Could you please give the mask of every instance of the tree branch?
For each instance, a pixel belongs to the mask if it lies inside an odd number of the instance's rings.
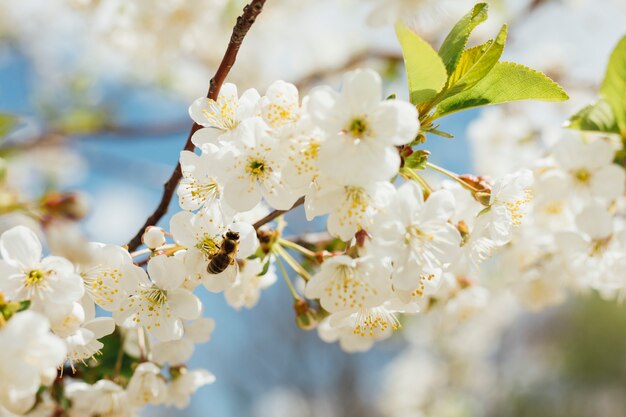
[[[227,49],[221,62],[214,76],[211,80],[207,98],[216,100],[222,85],[235,62],[239,50],[244,38],[258,16],[261,12],[266,0],[252,0],[244,9],[242,15],[238,17],[231,36]],[[182,172],[180,163],[178,163],[170,178],[165,182],[162,195],[161,200],[154,212],[150,215],[144,224],[133,238],[127,244],[129,251],[134,251],[141,243],[141,238],[145,229],[149,226],[155,225],[166,213],[176,188],[182,176]],[[195,123],[191,127],[183,150],[193,150],[194,146],[191,140],[194,133],[203,127]]]
[[[254,223],[253,228],[254,226],[255,230],[268,223],[275,219],[281,215],[301,205],[304,203],[304,197],[300,197],[289,210],[275,210],[271,212],[267,215],[261,219]]]

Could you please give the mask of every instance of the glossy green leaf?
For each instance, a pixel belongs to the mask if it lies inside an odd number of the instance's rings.
[[[619,129],[610,105],[606,100],[602,99],[594,103],[585,107],[573,116],[570,119],[566,127],[586,131],[591,131],[611,133],[619,133]]]
[[[438,106],[434,114],[434,118],[470,108],[521,100],[561,101],[569,99],[567,95],[558,84],[542,73],[519,64],[508,62],[501,62],[496,64],[488,74],[472,88],[442,101]]]
[[[488,7],[486,3],[477,3],[472,10],[461,18],[446,37],[439,50],[439,53],[445,65],[448,75],[454,72],[466,46],[471,33],[478,25],[487,19]]]
[[[445,84],[448,76],[443,62],[435,50],[425,41],[415,33],[408,28],[404,23],[400,22],[396,25],[396,34],[401,45],[406,69],[409,87],[411,103],[415,105],[426,103],[437,95],[441,91]]]
[[[455,71],[449,77],[446,87],[442,93],[442,99],[458,94],[471,88],[486,76],[493,68],[499,60],[503,52],[507,36],[507,28],[504,24],[495,40],[473,48],[471,48],[464,52]]]
[[[617,125],[622,136],[626,137],[626,35],[618,43],[613,51],[609,60],[605,77],[600,90],[601,94],[609,104],[612,109]]]

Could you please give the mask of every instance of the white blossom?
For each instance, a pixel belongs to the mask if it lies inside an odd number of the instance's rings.
[[[148,263],[148,274],[142,268],[132,265],[124,265],[123,270],[123,278],[122,284],[130,296],[121,303],[119,310],[113,312],[116,324],[127,327],[144,327],[160,341],[164,341],[180,339],[183,335],[182,319],[193,320],[200,314],[201,306],[199,299],[188,290],[181,287],[185,277],[184,263],[176,258],[160,255],[150,259]]]
[[[73,302],[78,301],[84,293],[84,287],[81,279],[70,262],[63,258],[54,256],[42,257],[42,245],[33,231],[23,226],[17,226],[5,232],[0,237],[0,253],[3,258],[0,262],[0,289],[8,299],[16,301],[28,300],[32,301],[32,307],[40,311],[46,311],[69,308]]]
[[[0,405],[12,412],[18,414],[26,413],[35,403],[37,393],[41,385],[50,385],[57,375],[57,368],[65,361],[66,349],[63,341],[51,333],[48,319],[40,314],[32,311],[24,311],[13,316],[4,327],[0,328],[0,344],[4,353],[0,356]]]

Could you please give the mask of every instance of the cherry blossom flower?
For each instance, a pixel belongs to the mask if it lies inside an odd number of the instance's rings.
[[[32,230],[22,226],[17,226],[5,232],[0,237],[0,253],[3,258],[0,262],[0,289],[7,298],[15,301],[30,300],[33,308],[41,311],[66,308],[81,298],[84,292],[83,282],[72,264],[64,258],[54,256],[42,257],[42,247],[40,241]]]
[[[258,115],[258,102],[260,97],[257,91],[253,89],[246,90],[241,97],[238,97],[237,87],[230,83],[226,83],[221,87],[219,95],[216,101],[203,97],[194,101],[188,110],[193,121],[206,128],[198,130],[192,138],[193,142],[197,147],[202,148],[206,144],[217,144],[219,140],[227,141],[238,138],[240,125],[244,120],[249,119]]]
[[[121,303],[127,296],[127,295],[121,284],[122,276],[122,269],[124,265],[132,264],[132,259],[127,250],[115,245],[107,245],[93,242],[89,244],[92,254],[88,262],[79,265],[78,271],[83,280],[86,292],[97,305],[107,311],[114,311],[118,309]]]
[[[66,349],[63,341],[51,333],[48,319],[37,312],[31,311],[24,311],[13,316],[4,327],[0,328],[0,345],[4,351],[0,359],[0,405],[12,412],[20,415],[26,413],[35,403],[37,393],[41,385],[50,385],[56,376],[57,368],[65,361]]]
[[[134,407],[130,401],[127,393],[122,387],[111,381],[103,379],[98,381],[92,385],[82,382],[74,382],[68,385],[65,389],[65,395],[71,402],[71,407],[69,410],[70,417],[95,417],[99,416],[118,417],[132,417],[136,414]]]
[[[382,100],[382,82],[380,76],[372,70],[355,70],[344,75],[342,92],[338,93],[327,87],[318,87],[311,91],[309,98],[308,109],[314,123],[326,133],[327,138],[320,146],[319,169],[341,181],[359,181],[361,185],[378,180],[388,180],[396,174],[400,166],[400,158],[395,146],[406,144],[415,139],[419,128],[418,115],[415,107],[408,103],[397,100]],[[367,167],[376,167],[376,169],[363,169]]]
[[[164,341],[180,339],[183,335],[182,319],[193,320],[199,316],[201,308],[200,300],[188,290],[181,287],[185,277],[184,264],[177,258],[160,255],[150,259],[148,263],[148,275],[142,268],[132,265],[124,265],[123,270],[124,279],[122,283],[130,297],[122,302],[120,308],[112,314],[117,324],[126,327],[134,327],[143,326],[160,341]]]
[[[172,405],[178,408],[184,408],[188,406],[191,394],[192,395],[200,388],[215,381],[215,376],[209,372],[203,369],[193,370],[187,370],[186,368],[182,368],[179,375],[174,378],[167,386],[167,395],[164,402],[167,405]]]
[[[218,252],[223,240],[223,236],[229,229],[239,233],[239,240],[237,256],[242,259],[254,254],[258,245],[254,228],[249,223],[237,222],[226,225],[222,216],[214,210],[212,213],[202,212],[194,214],[187,212],[180,212],[173,216],[170,222],[170,229],[176,241],[188,249],[183,256],[186,271],[193,276],[186,279],[192,282],[201,281],[209,291],[218,292],[223,291],[233,285],[237,277],[238,264],[234,263],[218,274],[210,274],[207,270],[208,264],[213,256]]]
[[[378,306],[393,296],[390,278],[390,271],[382,262],[369,258],[360,258],[354,259],[348,256],[340,255],[327,260],[322,264],[320,272],[316,273],[306,285],[305,294],[308,298],[319,299],[322,307],[332,313],[346,310],[353,311]]]
[[[311,220],[320,215],[328,213],[327,228],[332,235],[344,240],[350,240],[359,229],[368,229],[374,216],[379,210],[388,204],[395,190],[392,184],[384,181],[374,182],[364,185],[353,185],[354,183],[342,183],[334,181],[327,177],[321,176],[311,187],[306,196],[305,205],[307,219]]]
[[[166,390],[166,385],[161,373],[161,369],[153,363],[149,362],[143,362],[137,366],[126,388],[127,394],[134,406],[141,407],[147,404],[160,405],[163,401]]]
[[[607,201],[611,201],[623,194],[626,184],[626,172],[613,162],[615,152],[607,141],[600,139],[586,143],[579,139],[565,138],[556,144],[552,151],[552,155],[561,169],[568,173],[569,182],[568,187],[573,187],[570,194],[580,199],[587,200],[594,197],[601,198]]]
[[[373,237],[368,251],[374,256],[388,256],[393,262],[392,282],[396,291],[404,292],[411,297],[421,297],[428,286],[435,286],[446,264],[454,259],[461,242],[461,237],[457,229],[448,222],[454,212],[454,197],[447,189],[433,192],[425,202],[422,191],[414,182],[407,182],[400,187],[387,208],[379,213],[369,231]]]
[[[265,124],[253,119],[245,122],[240,126],[239,143],[226,148],[221,156],[222,168],[223,194],[224,200],[229,206],[238,211],[247,211],[256,206],[262,198],[271,206],[277,209],[289,209],[299,196],[291,191],[284,183],[281,178],[281,172],[286,156],[278,140],[269,135]]]
[[[184,210],[192,211],[200,209],[206,205],[210,205],[216,203],[220,198],[222,189],[217,179],[218,167],[219,160],[218,155],[218,147],[206,145],[201,156],[189,151],[182,151],[180,157],[180,161],[183,178],[181,180],[177,192],[179,199],[180,207]]]

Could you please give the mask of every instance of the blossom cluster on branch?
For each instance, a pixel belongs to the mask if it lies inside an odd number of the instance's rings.
[[[19,224],[0,235],[0,341],[7,351],[0,361],[0,415],[133,416],[147,404],[186,407],[193,392],[216,379],[207,370],[187,368],[196,344],[208,342],[216,322],[202,315],[201,288],[222,295],[233,309],[254,308],[264,290],[282,278],[292,295],[295,324],[305,330],[316,329],[320,338],[349,352],[364,351],[401,328],[403,315],[444,313],[455,324],[471,317],[490,301],[483,266],[491,258],[518,291],[515,295],[534,308],[562,301],[564,290],[592,288],[609,299],[625,296],[626,246],[623,212],[626,179],[624,145],[626,104],[616,97],[626,85],[623,74],[614,68],[626,54],[626,41],[622,40],[614,52],[599,101],[570,118],[570,127],[590,133],[562,139],[532,163],[515,166],[496,178],[456,173],[433,163],[425,145],[432,136],[452,137],[439,129],[438,120],[448,114],[485,105],[532,99],[558,102],[568,98],[560,86],[542,73],[519,64],[500,61],[507,35],[506,25],[488,42],[466,49],[471,32],[487,18],[487,4],[479,3],[456,23],[437,51],[402,21],[395,25],[408,77],[409,100],[386,94],[382,76],[371,68],[345,72],[339,89],[320,85],[303,94],[294,84],[275,80],[262,95],[254,88],[240,92],[234,83],[211,84],[220,94],[195,100],[188,109],[194,124],[189,138],[195,149],[181,151],[177,196],[181,210],[172,216],[168,226],[151,224],[141,232],[144,249],[88,241],[72,229],[62,239],[72,244],[45,247],[34,230]],[[42,223],[49,226],[56,217],[80,218],[80,203],[57,195],[37,203]],[[301,206],[306,222],[326,221],[321,240],[289,235],[283,214]],[[508,122],[497,117],[487,123],[485,114],[471,135],[478,142]],[[263,1],[249,4],[260,12]]]

